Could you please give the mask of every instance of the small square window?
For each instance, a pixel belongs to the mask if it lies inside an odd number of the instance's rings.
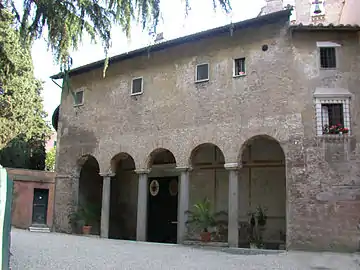
[[[200,82],[209,80],[209,65],[207,64],[201,64],[196,66],[196,82]]]
[[[84,104],[84,91],[82,90],[78,91],[75,92],[74,103],[75,106],[79,106]]]
[[[143,78],[141,77],[139,78],[135,78],[132,80],[131,95],[139,95],[143,93]]]
[[[234,76],[242,76],[246,74],[245,65],[245,58],[239,58],[234,60]]]
[[[320,50],[320,64],[321,68],[328,69],[336,68],[336,51],[334,47],[321,47]]]

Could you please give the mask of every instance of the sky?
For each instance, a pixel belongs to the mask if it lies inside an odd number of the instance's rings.
[[[163,0],[161,6],[162,15],[163,19],[160,23],[157,30],[158,33],[163,32],[166,40],[172,39],[227,24],[256,17],[260,11],[266,4],[265,0],[231,0],[232,11],[231,14],[226,14],[219,8],[215,12],[213,8],[212,0],[190,0],[191,10],[185,19],[184,4],[182,0]],[[36,41],[32,49],[32,55],[35,72],[35,76],[44,82],[43,99],[44,109],[48,114],[47,120],[51,121],[51,117],[53,112],[60,103],[61,90],[49,77],[59,72],[61,68],[54,63],[51,51],[47,49],[46,41],[43,38]],[[132,29],[130,40],[126,37],[119,28],[114,28],[112,32],[112,46],[110,49],[109,56],[120,54],[129,51],[146,46],[152,41],[150,36],[146,31],[142,31],[140,26],[134,25]],[[104,59],[105,55],[101,44],[92,44],[88,38],[84,38],[82,45],[80,45],[78,50],[74,51],[70,54],[73,59],[73,64],[72,68],[78,67],[99,60]]]

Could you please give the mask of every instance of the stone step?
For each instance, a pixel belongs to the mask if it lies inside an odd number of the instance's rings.
[[[42,227],[33,226],[29,227],[29,231],[32,232],[39,232],[48,233],[50,232],[50,228],[46,227]]]

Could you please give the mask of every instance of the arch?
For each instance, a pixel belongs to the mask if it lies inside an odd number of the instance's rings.
[[[83,169],[84,166],[89,167],[94,167],[99,174],[100,172],[100,167],[99,163],[96,158],[92,155],[91,154],[87,154],[82,156],[77,160],[77,164],[80,170]]]
[[[111,171],[115,174],[111,180],[110,193],[110,202],[109,225],[109,238],[115,239],[132,240],[136,240],[136,224],[137,216],[136,218],[137,208],[137,176],[135,172],[136,165],[132,156],[126,152],[120,152],[112,157],[110,161]]]
[[[218,164],[225,164],[225,157],[223,151],[216,145],[212,143],[202,143],[194,148],[191,152],[188,162],[190,166],[202,165],[209,162],[203,162],[199,161],[201,153],[201,152],[208,151],[213,151],[214,159],[213,161]]]
[[[147,168],[150,169],[153,165],[157,165],[174,164],[176,167],[176,159],[172,152],[169,150],[165,148],[157,148],[150,153],[147,160]]]
[[[125,152],[121,152],[112,157],[112,158],[110,162],[110,167],[112,172],[115,173],[118,169],[127,170],[134,170],[136,167],[136,165],[133,157],[129,154]]]
[[[216,214],[216,221],[218,224],[216,230],[217,231],[216,240],[222,242],[227,240],[227,231],[226,229],[228,220],[227,216],[228,208],[228,195],[229,185],[228,187],[229,172],[224,167],[225,161],[225,157],[221,149],[216,145],[212,143],[202,143],[197,146],[191,151],[188,163],[192,168],[189,177],[190,177],[191,187],[189,193],[189,205],[190,209],[193,209],[194,205],[201,202],[205,199],[209,200],[211,210]],[[198,238],[201,233],[198,228],[189,225],[189,237],[194,238]]]
[[[92,227],[91,234],[100,234],[100,219],[101,215],[102,195],[102,178],[99,173],[100,173],[100,168],[99,164],[97,160],[94,156],[90,155],[84,155],[77,161],[80,171],[79,175],[79,179],[78,194],[79,194],[78,201],[80,208],[84,208],[88,211],[91,211],[94,217],[90,222]]]
[[[239,162],[241,166],[239,173],[240,182],[239,197],[248,202],[240,210],[240,215],[245,215],[245,213],[256,213],[260,208],[265,211],[268,217],[266,223],[266,229],[263,233],[262,237],[264,246],[275,249],[286,242],[287,218],[286,213],[287,203],[285,153],[279,141],[269,135],[261,134],[250,138],[242,145],[239,155]],[[241,238],[240,242],[246,241],[246,239]],[[240,232],[240,235],[245,234]]]
[[[249,138],[243,143],[240,149],[238,157],[239,163],[240,164],[242,163],[244,151],[250,146],[255,143],[261,140],[261,141],[268,142],[274,145],[274,146],[277,145],[278,147],[277,149],[284,159],[285,161],[285,152],[282,146],[278,140],[271,136],[266,134],[258,134],[260,135],[256,135]]]

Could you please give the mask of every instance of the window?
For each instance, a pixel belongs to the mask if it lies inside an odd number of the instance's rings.
[[[317,135],[325,135],[342,134],[346,134],[350,133],[350,113],[349,109],[350,105],[350,98],[346,97],[336,98],[328,98],[323,97],[319,98],[316,98],[316,105],[317,127]]]
[[[245,58],[238,58],[240,59],[235,59],[234,62],[234,76],[242,76],[246,74],[245,67]]]
[[[75,106],[79,106],[84,104],[84,90],[79,90],[75,92],[74,100],[74,104]]]
[[[134,78],[132,81],[131,91],[131,95],[139,95],[143,93],[143,78],[141,77],[137,78]]]
[[[321,47],[320,50],[320,64],[321,68],[329,69],[334,68],[336,68],[336,52],[335,47]]]
[[[196,82],[201,82],[209,80],[209,64],[200,64],[196,66]]]
[[[322,104],[323,122],[323,124],[326,124],[331,126],[340,124],[342,125],[344,124],[343,111],[343,104],[339,103],[340,104]]]

